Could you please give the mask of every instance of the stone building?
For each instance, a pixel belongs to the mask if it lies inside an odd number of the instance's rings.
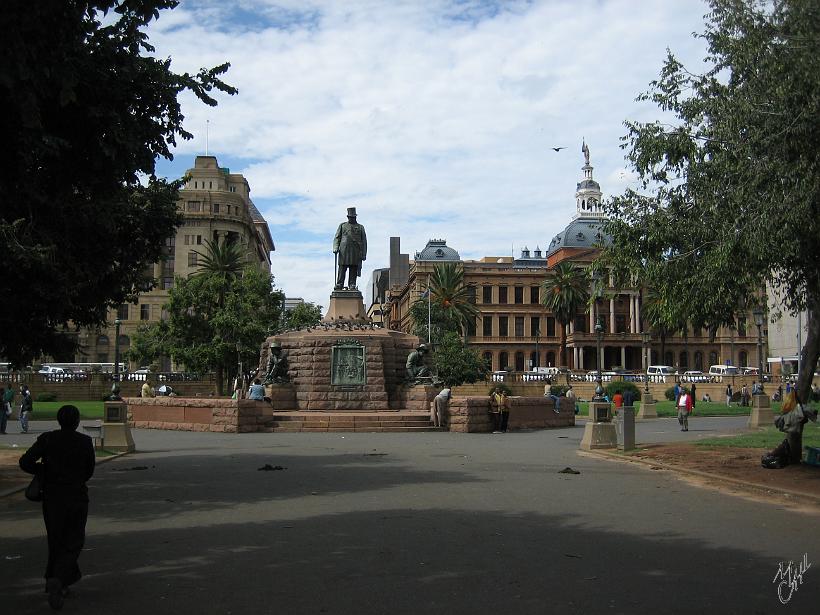
[[[601,231],[603,217],[601,188],[593,177],[593,169],[587,157],[575,193],[576,213],[565,229],[553,238],[546,251],[522,249],[520,257],[485,257],[479,260],[462,260],[457,251],[441,239],[431,239],[410,264],[406,279],[390,282],[390,327],[411,332],[410,306],[423,295],[435,265],[442,262],[457,262],[463,265],[465,283],[474,288],[475,304],[481,314],[467,331],[467,341],[487,359],[493,370],[525,371],[534,367],[556,366],[560,355],[560,324],[541,303],[541,285],[549,271],[561,262],[568,261],[584,266],[596,259],[602,244],[609,240]],[[600,316],[604,327],[601,349],[602,369],[644,370],[647,362],[641,333],[649,328],[642,315],[643,291],[638,288],[614,288],[611,280],[604,280],[602,297],[596,301],[594,309],[585,306],[567,327],[568,367],[579,370],[594,370],[596,365],[596,335],[594,331],[596,316]],[[707,372],[711,364],[757,365],[757,338],[751,313],[739,316],[737,329],[721,328],[711,340],[708,332],[690,328],[685,335],[670,336],[663,342],[652,338],[650,364],[672,365],[681,371],[696,370]],[[397,264],[393,263],[391,250],[391,274]]]
[[[173,287],[175,276],[186,277],[198,269],[199,254],[207,253],[205,242],[234,242],[243,247],[247,261],[265,272],[270,272],[271,258],[270,253],[275,249],[268,225],[250,198],[250,187],[245,177],[219,165],[216,156],[196,156],[194,167],[187,171],[188,180],[179,193],[178,209],[183,216],[183,221],[175,236],[166,239],[164,260],[152,265],[150,273],[157,282],[156,288],[141,294],[135,303],[123,304],[110,312],[108,328],[82,330],[79,334],[79,349],[73,361],[80,363],[114,362],[115,336],[114,319],[120,319],[120,356],[129,348],[131,336],[138,326],[163,319],[163,306],[168,300],[168,291]],[[171,370],[170,362],[166,358],[159,367],[161,371]]]

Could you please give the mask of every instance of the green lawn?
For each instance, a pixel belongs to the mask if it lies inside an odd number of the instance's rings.
[[[81,419],[89,420],[94,419],[102,419],[104,412],[104,402],[100,401],[66,401],[42,402],[34,401],[34,410],[30,420],[56,420],[57,412],[60,407],[66,404],[75,405],[80,411]]]
[[[780,444],[785,438],[785,434],[779,431],[774,427],[768,427],[761,431],[734,436],[703,439],[696,442],[697,446],[758,448],[770,450]],[[809,422],[805,426],[803,434],[803,446],[820,447],[820,424]]]

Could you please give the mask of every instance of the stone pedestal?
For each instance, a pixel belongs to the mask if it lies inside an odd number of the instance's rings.
[[[770,405],[770,401],[767,395],[753,395],[752,408],[747,424],[747,428],[755,428],[772,426],[774,421],[773,413]]]
[[[102,425],[103,429],[104,449],[115,452],[134,452],[135,446],[127,420],[127,411],[125,402],[121,401],[107,401],[104,405],[104,414],[105,420]]]
[[[658,417],[654,401],[650,394],[644,394],[643,399],[641,400],[639,409],[635,417],[637,419],[653,419]]]
[[[323,320],[328,323],[335,322],[345,322],[362,323],[369,322],[366,311],[364,306],[362,293],[357,290],[334,290],[331,294],[328,310]]]
[[[609,448],[616,448],[617,444],[617,438],[616,425],[610,422],[606,423],[598,423],[590,421],[585,426],[584,434],[580,444],[581,450],[589,450]]]

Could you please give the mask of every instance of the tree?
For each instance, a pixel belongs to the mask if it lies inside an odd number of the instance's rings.
[[[176,0],[76,0],[61,2],[7,1],[0,14],[0,128],[5,142],[0,154],[0,252],[3,256],[4,287],[12,290],[0,304],[0,354],[19,365],[43,353],[61,354],[71,342],[67,329],[104,324],[108,308],[130,300],[152,283],[145,269],[161,258],[163,245],[181,223],[175,207],[180,183],[155,178],[155,161],[160,156],[170,159],[177,138],[189,139],[192,135],[183,129],[178,95],[188,90],[209,106],[217,103],[208,93],[215,89],[232,94],[237,91],[219,80],[228,67],[227,63],[194,75],[173,73],[169,59],[156,58],[144,30],[164,10],[176,7]]]
[[[560,365],[567,366],[566,355],[566,327],[574,318],[579,309],[588,304],[590,299],[589,282],[589,276],[586,270],[566,261],[558,264],[547,276],[542,285],[542,302],[552,313],[560,325],[561,336]]]
[[[460,263],[442,263],[435,266],[431,275],[429,287],[430,297],[429,305],[431,322],[434,335],[431,337],[437,340],[445,331],[457,331],[465,335],[469,327],[469,323],[474,323],[479,312],[475,305],[474,287],[464,283],[464,270]],[[415,324],[415,334],[423,339],[427,339],[428,301],[426,294],[411,306],[411,316]]]
[[[284,313],[284,329],[294,329],[305,328],[317,325],[321,322],[323,316],[322,311],[322,306],[309,303],[301,303],[297,305],[292,309]]]
[[[226,288],[221,276],[204,274],[184,278],[178,277],[173,288],[169,292],[169,300],[165,307],[169,317],[138,331],[133,338],[129,357],[141,363],[148,363],[162,354],[194,371],[215,371],[218,394],[223,394],[226,375],[236,372],[238,343],[243,364],[247,366],[255,364],[259,357],[259,350],[269,331],[279,320],[284,297],[281,292],[273,289],[273,278],[248,265],[238,277],[232,278]],[[222,305],[218,298],[222,292]]]
[[[438,378],[443,381],[446,386],[451,387],[466,383],[473,383],[483,379],[488,370],[486,362],[476,351],[466,346],[460,336],[452,331],[444,333],[437,344],[434,355],[434,364]]]
[[[621,276],[634,276],[665,299],[665,312],[671,321],[689,320],[696,326],[714,327],[731,321],[742,297],[759,294],[765,282],[783,297],[784,308],[792,313],[808,311],[808,330],[797,390],[805,400],[820,351],[820,214],[820,122],[820,6],[812,0],[712,0],[702,37],[708,46],[705,74],[689,72],[669,51],[660,76],[639,99],[654,102],[674,123],[627,122],[628,133],[624,140],[627,157],[640,178],[640,192],[631,190],[607,204],[610,221],[604,228],[614,239],[605,257]]]

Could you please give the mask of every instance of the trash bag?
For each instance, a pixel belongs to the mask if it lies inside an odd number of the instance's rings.
[[[790,464],[790,447],[787,439],[784,439],[780,445],[770,452],[761,456],[761,464],[763,468],[770,469],[780,469]]]

